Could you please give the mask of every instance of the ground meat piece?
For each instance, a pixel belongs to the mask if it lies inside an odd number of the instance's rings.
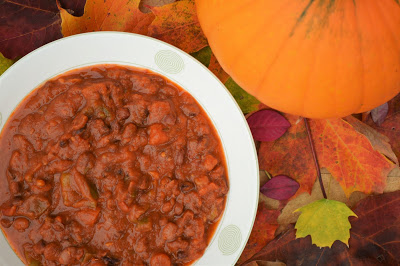
[[[152,145],[158,145],[163,144],[169,141],[169,138],[167,134],[163,130],[163,126],[159,124],[155,124],[151,126],[150,125],[149,136],[149,144]]]
[[[82,257],[84,253],[85,252],[81,249],[73,247],[67,247],[61,252],[58,260],[60,264],[65,265],[69,265],[74,264],[79,262],[79,261]]]
[[[148,109],[149,110],[148,123],[148,124],[161,123],[162,123],[164,118],[169,114],[170,114],[171,110],[170,104],[168,102],[156,101],[151,104]]]
[[[171,261],[169,257],[166,254],[160,253],[153,255],[150,261],[150,266],[169,266],[171,265]]]

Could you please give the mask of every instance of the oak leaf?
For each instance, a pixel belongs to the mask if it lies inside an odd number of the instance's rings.
[[[120,31],[129,32],[147,35],[149,26],[154,19],[154,15],[151,13],[146,14],[141,12],[139,9],[140,0],[87,0],[84,10],[84,14],[79,17],[72,15],[65,9],[60,6],[59,7],[62,20],[62,35],[67,36],[86,32],[99,31]]]
[[[259,252],[246,262],[257,261],[273,261],[278,260],[290,265],[375,265],[379,264],[388,265],[400,265],[400,191],[395,192],[382,194],[383,195],[370,196],[360,201],[353,210],[359,218],[352,217],[349,219],[351,225],[349,247],[337,240],[330,249],[329,247],[320,248],[312,244],[310,237],[296,239],[295,230],[293,227],[270,242]]]
[[[6,58],[15,59],[23,56],[35,49],[47,43],[62,37],[60,24],[61,20],[57,7],[56,0],[50,0],[29,1],[21,0],[4,0],[0,2],[0,51]]]
[[[194,0],[184,0],[158,7],[149,7],[155,16],[155,17],[148,29],[148,35],[171,44],[179,48],[188,53],[193,53],[207,46],[208,45],[207,40],[201,29],[197,16]]]
[[[301,212],[295,226],[296,232],[296,238],[302,238],[311,235],[312,243],[319,247],[331,247],[334,242],[338,240],[348,245],[348,240],[350,237],[350,231],[351,226],[348,220],[348,216],[357,216],[343,203],[338,201],[325,199],[320,199],[302,207],[296,210],[296,212]]]
[[[373,148],[369,140],[363,135],[358,132],[349,124],[341,119],[327,119],[325,120],[310,120],[310,126],[319,162],[321,167],[325,167],[341,185],[348,197],[354,191],[360,191],[366,193],[382,193],[386,183],[386,176],[395,166],[381,154]],[[261,169],[265,169],[273,175],[277,175],[281,174],[290,176],[299,182],[300,188],[297,193],[305,192],[310,192],[316,178],[316,173],[307,137],[307,133],[303,122],[297,116],[285,115],[292,125],[286,133],[279,140],[272,142],[262,142],[259,151],[259,160]]]

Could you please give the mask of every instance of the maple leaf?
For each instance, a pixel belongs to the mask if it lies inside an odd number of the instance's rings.
[[[274,235],[278,225],[277,219],[280,213],[278,210],[274,210],[268,209],[262,202],[258,206],[257,214],[250,237],[238,261],[239,264],[245,261],[261,250],[265,245],[275,237]]]
[[[15,61],[5,58],[0,52],[0,75],[4,73],[14,62]]]
[[[331,247],[333,243],[337,240],[341,241],[347,245],[350,237],[350,231],[351,226],[348,220],[348,216],[357,216],[343,203],[339,201],[324,199],[313,202],[296,210],[301,213],[298,219],[295,227],[296,231],[296,238],[302,238],[311,235],[312,243],[320,247]]]
[[[28,1],[20,0],[4,0],[0,2],[0,51],[6,58],[13,59],[23,56],[35,49],[49,42],[62,37],[60,25],[61,21],[55,0]]]
[[[159,7],[149,7],[156,17],[149,27],[148,35],[171,44],[179,48],[188,53],[193,53],[207,46],[208,46],[207,40],[201,29],[197,16],[194,0],[182,0]]]
[[[79,17],[74,16],[60,6],[59,7],[62,20],[62,33],[64,36],[68,36],[81,33],[95,31],[120,31],[129,32],[147,35],[148,31],[148,27],[154,19],[154,15],[151,13],[146,14],[141,12],[139,9],[140,0],[87,0],[84,10],[84,14]]]
[[[382,193],[385,186],[387,175],[395,166],[380,153],[374,149],[368,139],[363,135],[358,132],[349,124],[341,119],[327,119],[325,120],[310,120],[310,126],[315,146],[319,161],[321,167],[325,167],[341,185],[348,197],[354,191],[360,191],[366,193],[371,193],[373,192]],[[307,133],[303,122],[297,116],[285,115],[292,125],[286,133],[281,138],[274,142],[262,142],[260,146],[259,155],[259,160],[261,169],[265,169],[273,175],[287,175],[293,178],[299,182],[300,188],[297,193],[305,192],[310,192],[317,176],[313,161],[312,156],[307,137]]]
[[[329,247],[320,248],[312,244],[310,237],[296,239],[295,230],[292,226],[289,230],[278,236],[250,259],[244,263],[255,261],[273,261],[278,260],[290,265],[375,265],[379,264],[390,265],[400,265],[400,191],[380,195],[370,196],[360,201],[353,211],[359,218],[349,218],[351,225],[349,247],[337,240],[330,249]]]

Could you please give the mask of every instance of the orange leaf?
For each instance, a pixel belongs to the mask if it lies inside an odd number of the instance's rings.
[[[76,17],[70,14],[64,9],[59,6],[62,22],[62,32],[64,36],[68,36],[81,33],[95,31],[123,31],[147,35],[148,31],[148,27],[154,19],[154,15],[152,13],[144,14],[138,9],[140,0],[87,0],[84,11],[84,15],[80,17]]]
[[[196,14],[195,4],[193,0],[184,0],[158,7],[150,7],[150,8],[156,17],[149,27],[148,35],[171,44],[183,50],[188,53],[193,53],[207,46],[208,45],[207,40],[202,31]]]
[[[366,193],[371,193],[373,192],[382,193],[386,183],[387,175],[395,166],[381,154],[373,148],[368,139],[363,135],[359,133],[349,124],[341,119],[330,119],[328,120],[310,120],[310,126],[319,161],[321,167],[325,167],[341,185],[348,197],[354,191],[360,191]],[[265,142],[261,144],[259,155],[261,168],[269,171],[272,175],[283,174],[287,175],[297,180],[301,184],[298,193],[306,191],[310,192],[317,176],[314,166],[305,128],[303,120],[296,124],[297,117],[293,116],[287,116],[292,125],[288,132],[281,138],[275,142],[269,143]]]
[[[274,239],[274,235],[278,225],[277,219],[280,214],[280,211],[267,209],[264,204],[260,203],[258,207],[257,214],[251,234],[247,243],[237,263],[239,265],[250,258],[255,254],[261,250],[267,243]]]

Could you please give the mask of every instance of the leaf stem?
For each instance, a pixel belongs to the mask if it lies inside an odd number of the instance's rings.
[[[264,171],[267,176],[269,180],[273,178],[272,177],[269,173],[268,171],[264,170]]]
[[[308,138],[312,153],[315,165],[316,168],[319,181],[321,190],[324,198],[327,199],[327,197],[323,183],[322,177],[319,164],[312,137],[312,134],[310,129],[308,120],[307,118],[303,118],[306,127]]]

